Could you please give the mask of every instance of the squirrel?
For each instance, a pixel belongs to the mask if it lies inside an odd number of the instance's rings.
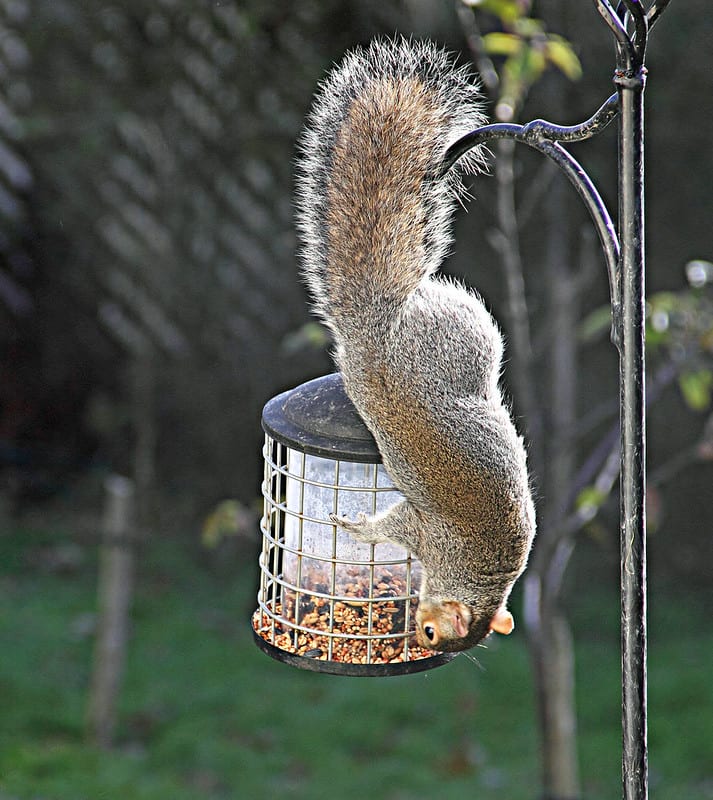
[[[503,352],[502,334],[480,298],[457,282],[434,275],[449,250],[452,211],[464,188],[455,170],[441,177],[444,152],[461,136],[484,123],[480,93],[470,74],[435,44],[402,39],[378,39],[347,54],[318,89],[301,138],[296,173],[296,221],[301,240],[302,271],[316,311],[331,332],[335,346],[334,357],[350,399],[374,437],[387,470],[404,499],[384,513],[354,520],[332,516],[330,520],[362,543],[396,542],[418,557],[423,567],[416,618],[416,636],[420,646],[451,653],[471,648],[493,631],[508,635],[515,625],[507,604],[513,585],[525,568],[535,531],[535,515],[522,438],[518,435],[498,385]],[[459,169],[477,173],[485,167],[482,150],[460,158]]]

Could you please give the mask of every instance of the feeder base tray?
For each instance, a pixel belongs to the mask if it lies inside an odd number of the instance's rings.
[[[264,653],[277,660],[295,667],[312,671],[352,677],[383,677],[410,674],[429,670],[445,664],[453,659],[458,653],[438,653],[405,661],[398,661],[386,663],[356,663],[345,661],[337,661],[321,658],[321,651],[317,652],[314,657],[294,653],[276,646],[265,639],[255,628],[258,617],[257,611],[252,622],[252,629],[255,642]]]

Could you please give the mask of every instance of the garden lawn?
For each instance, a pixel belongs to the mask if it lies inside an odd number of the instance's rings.
[[[250,554],[235,565],[234,574],[213,570],[195,543],[159,541],[141,548],[132,615],[133,625],[114,750],[104,751],[86,744],[83,723],[91,664],[96,585],[96,555],[91,544],[78,545],[60,531],[13,529],[0,532],[0,800],[217,800],[223,798],[323,800],[377,797],[381,800],[480,799],[533,800],[538,797],[538,754],[528,657],[521,628],[508,638],[496,637],[489,645],[434,671],[399,678],[353,679],[302,672],[269,659],[254,646],[249,626],[257,574]],[[687,605],[652,597],[650,664],[651,800],[708,800],[713,797],[713,631],[692,597]],[[582,781],[587,800],[609,800],[620,795],[620,716],[617,594],[600,590],[594,596],[578,593],[572,610],[578,655],[578,704]],[[73,556],[62,560],[63,547]]]

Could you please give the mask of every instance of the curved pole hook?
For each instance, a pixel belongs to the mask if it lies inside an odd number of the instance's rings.
[[[617,345],[621,296],[619,272],[620,248],[615,226],[603,200],[590,178],[576,159],[562,146],[561,142],[580,141],[591,137],[601,131],[617,116],[619,108],[618,95],[614,94],[585,122],[575,126],[561,126],[539,119],[523,125],[508,123],[498,123],[484,126],[471,131],[449,147],[443,159],[441,175],[445,174],[463,155],[474,147],[495,139],[509,139],[524,143],[547,156],[560,168],[574,186],[588,210],[596,227],[604,254],[609,280],[613,322],[612,337]]]

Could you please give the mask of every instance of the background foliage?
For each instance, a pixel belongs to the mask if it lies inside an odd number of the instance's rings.
[[[17,501],[66,486],[63,471],[91,460],[114,470],[129,471],[133,431],[131,369],[147,352],[154,366],[158,486],[198,507],[227,495],[250,503],[255,495],[260,434],[256,423],[263,400],[282,389],[330,368],[308,319],[308,305],[296,273],[291,204],[291,179],[294,142],[317,80],[331,61],[352,44],[397,29],[464,47],[454,11],[427,1],[400,4],[305,2],[284,7],[256,2],[85,3],[80,0],[4,0],[1,5],[0,156],[2,371],[0,438],[7,453],[2,478]],[[700,57],[712,25],[702,3],[689,2],[674,10],[655,34],[649,60],[649,286],[675,291],[685,286],[684,264],[709,257],[710,158],[705,136],[712,76]],[[590,4],[550,3],[537,10],[573,42],[584,69],[583,78],[564,87],[569,123],[585,117],[611,91],[612,43]],[[492,222],[489,179],[478,181],[469,214],[462,216],[450,269],[478,286],[498,315],[502,281],[493,255],[482,243]],[[612,131],[587,149],[585,165],[615,205]],[[596,396],[610,396],[616,380],[611,347],[592,348],[587,369]],[[547,116],[549,91],[574,64],[562,59],[529,93],[521,117]],[[537,237],[539,211],[531,215],[526,264],[529,291],[537,298],[543,244]],[[603,268],[592,283],[592,307],[607,303]],[[574,206],[565,222],[574,229],[585,223]],[[527,154],[522,154],[522,180],[531,179]]]

